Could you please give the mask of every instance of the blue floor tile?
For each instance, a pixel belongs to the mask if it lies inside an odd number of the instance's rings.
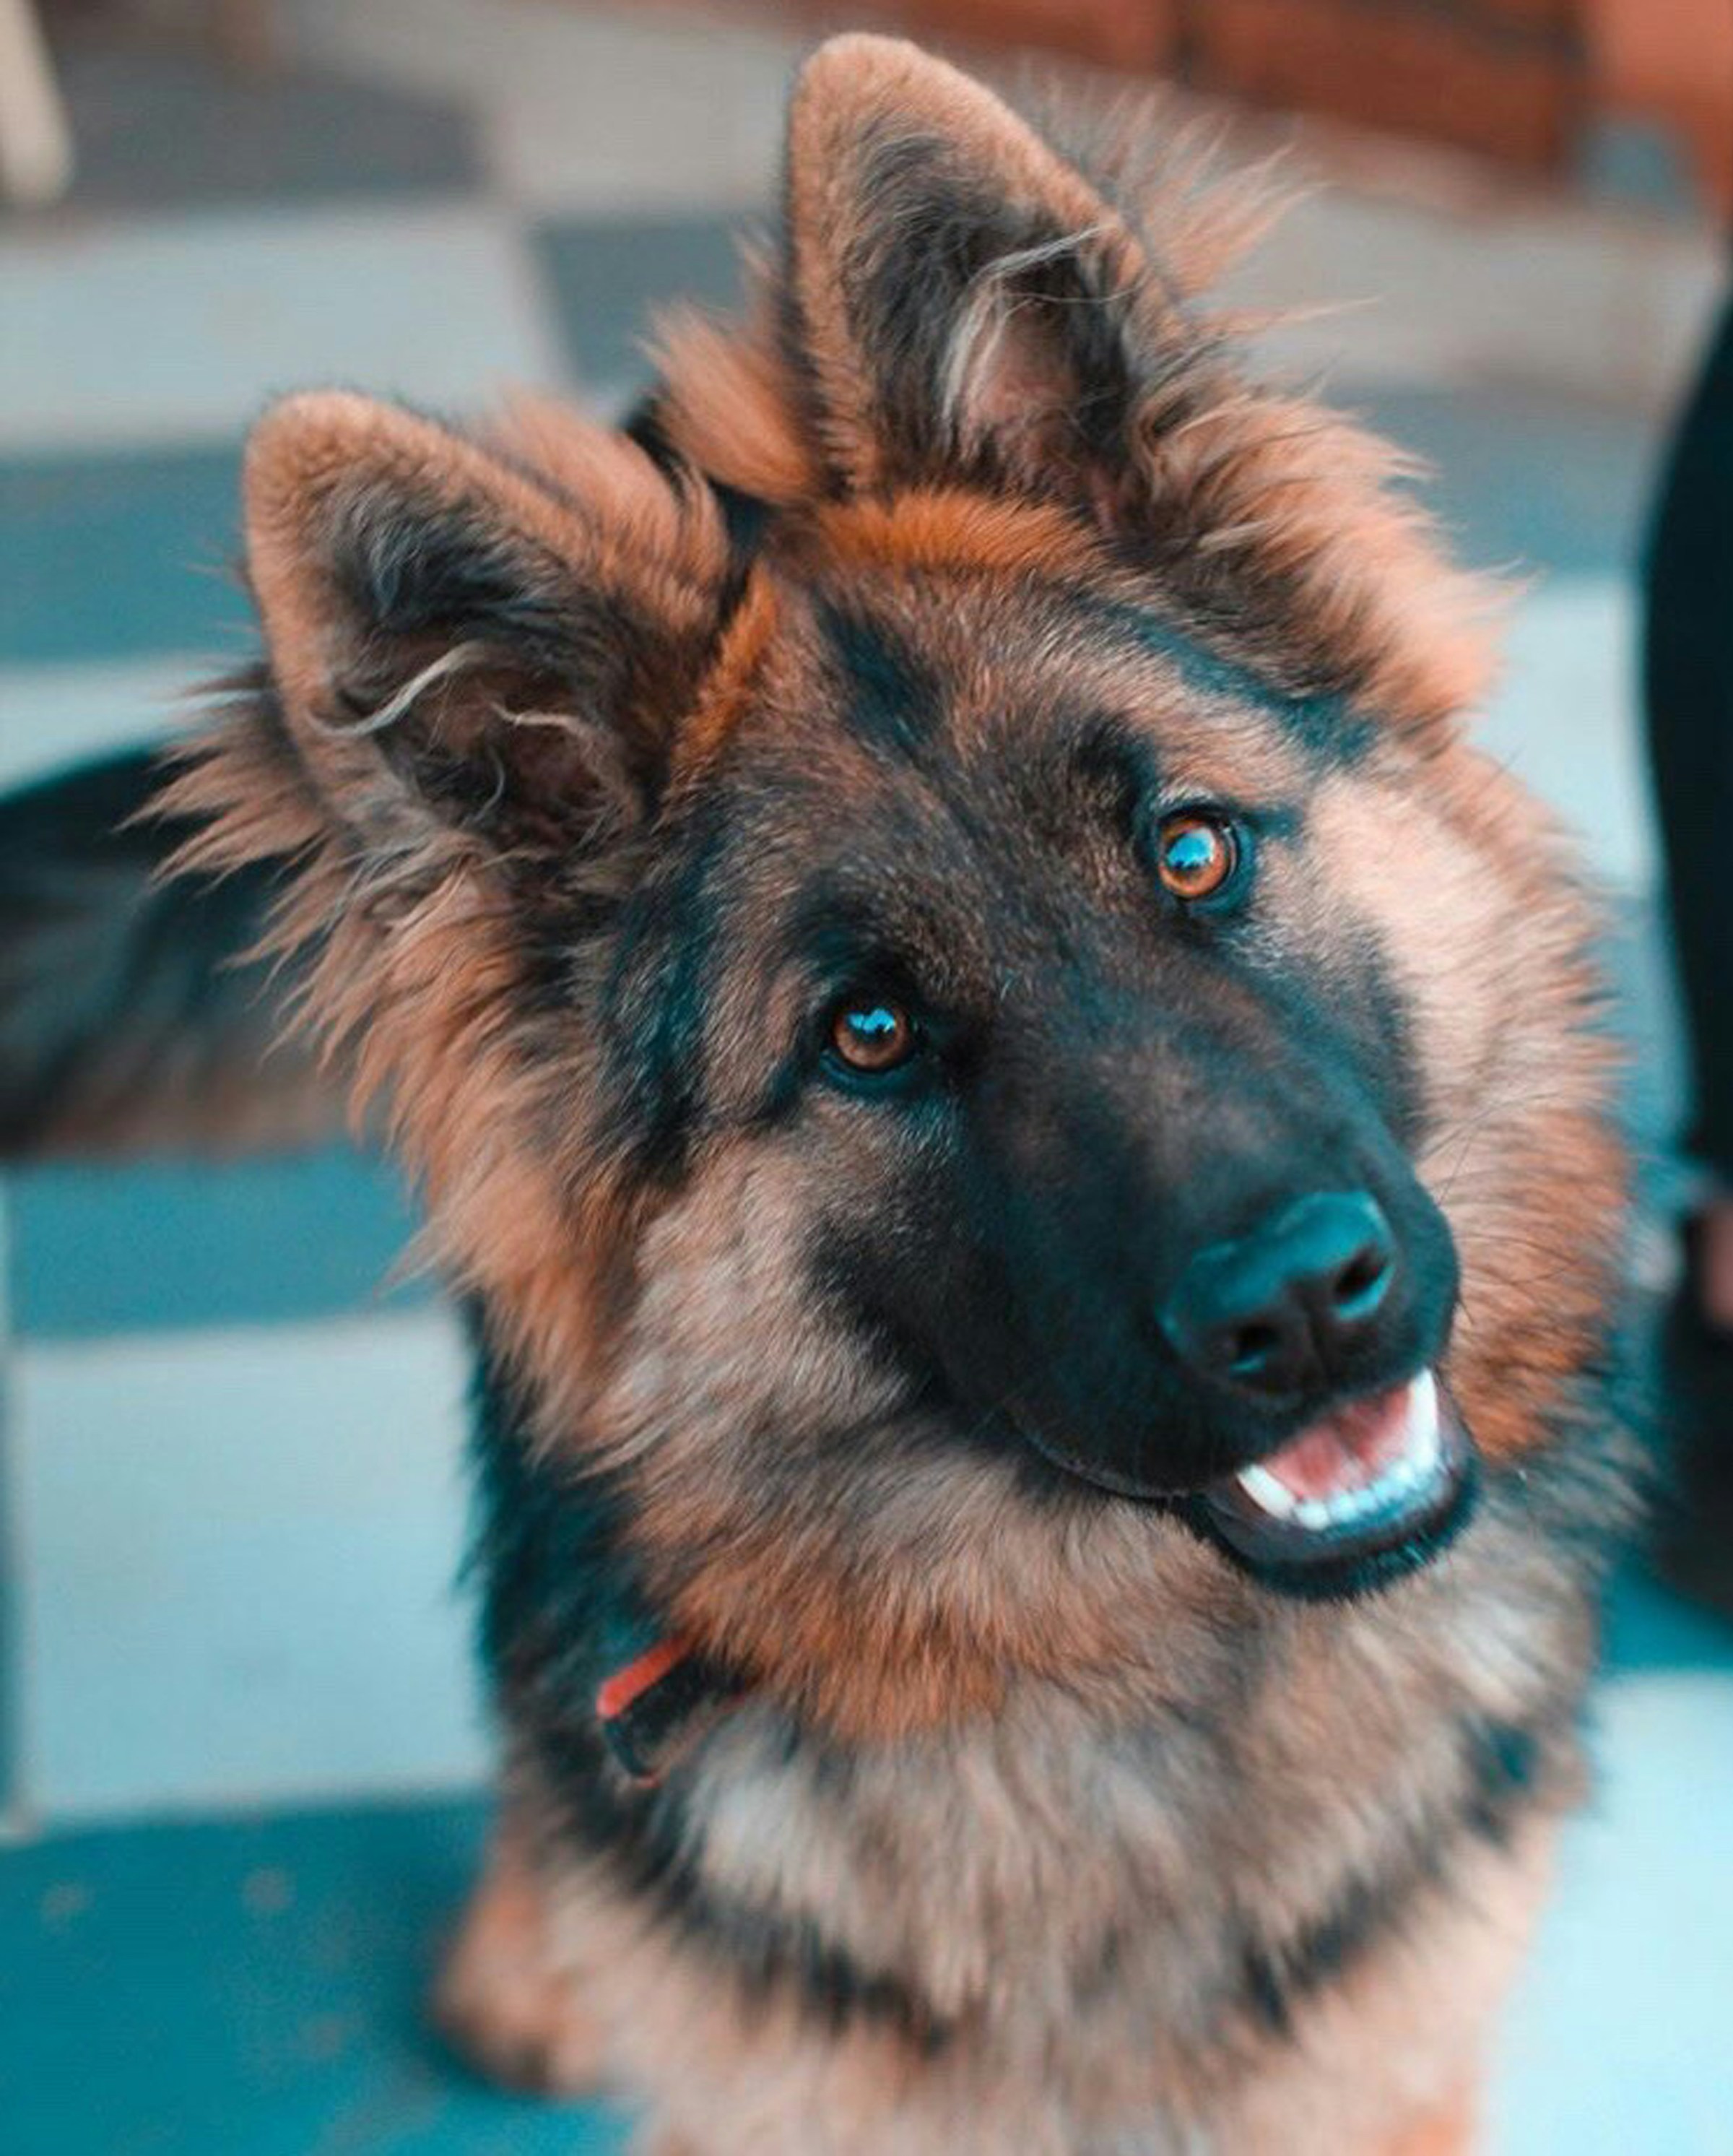
[[[1615,1582],[1607,1603],[1604,1651],[1607,1667],[1611,1674],[1628,1675],[1645,1671],[1711,1671],[1733,1676],[1733,1622],[1706,1608],[1685,1600],[1647,1576],[1633,1563]]]
[[[531,233],[533,249],[547,284],[568,357],[581,384],[614,386],[649,374],[638,341],[650,331],[653,309],[677,300],[727,309],[739,303],[741,284],[735,237],[738,225],[718,218],[662,218],[610,221],[592,218],[548,221]]]
[[[481,183],[472,116],[448,103],[333,76],[305,64],[264,71],[227,65],[214,50],[119,38],[110,33],[96,42],[70,41],[61,59],[61,82],[79,152],[70,200],[74,208],[115,208],[129,213],[256,201],[291,203],[474,188]]]
[[[232,567],[238,557],[239,456],[238,448],[189,448],[0,459],[0,665],[90,662],[165,652],[248,650],[252,638],[251,613]]]
[[[311,1153],[220,1163],[174,1162],[42,1167],[18,1173],[8,1183],[13,1329],[23,1339],[90,1337],[161,1328],[303,1319],[430,1295],[425,1278],[387,1281],[413,1232],[416,1220],[397,1175],[377,1159],[341,1146]]]
[[[450,1804],[84,1833],[0,1853],[0,2145],[24,2156],[616,2156],[626,2142],[622,2121],[599,2110],[556,2108],[497,2094],[466,2073],[427,2030],[421,2005],[439,1946],[473,1876],[485,1822],[479,1805]]]

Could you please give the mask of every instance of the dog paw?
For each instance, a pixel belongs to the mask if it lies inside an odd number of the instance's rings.
[[[527,1872],[495,1856],[449,1950],[433,1993],[431,2012],[436,2025],[460,2056],[487,2077],[513,2089],[556,2098],[571,2098],[594,2092],[602,2080],[602,2046],[598,2028],[582,2003],[576,1982],[551,1954],[539,1892]]]

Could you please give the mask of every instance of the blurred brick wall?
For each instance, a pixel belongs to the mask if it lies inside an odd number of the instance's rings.
[[[1587,0],[880,0],[874,11],[915,31],[984,42],[1040,45],[1132,70],[1169,73],[1209,90],[1275,107],[1319,112],[1382,128],[1442,140],[1532,168],[1556,164],[1566,151],[1583,90],[1582,12]]]
[[[1323,112],[1377,127],[1441,140],[1522,166],[1546,168],[1563,159],[1578,116],[1584,87],[1576,0],[1192,0],[1187,12],[1188,74],[1203,87],[1247,96],[1261,104]]]
[[[976,43],[1043,46],[1133,72],[1170,74],[1208,91],[1441,141],[1536,172],[1566,169],[1584,130],[1602,116],[1638,116],[1671,131],[1709,199],[1733,207],[1733,0],[868,0],[865,9],[834,0],[784,0],[783,11],[833,23],[870,14],[888,26]]]
[[[1637,115],[1664,124],[1683,144],[1703,194],[1725,221],[1733,218],[1733,0],[1581,0],[1586,21],[1589,69],[1597,109],[1617,115]]]

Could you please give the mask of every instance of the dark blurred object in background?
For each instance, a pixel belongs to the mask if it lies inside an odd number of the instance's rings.
[[[1724,315],[1669,450],[1647,567],[1643,683],[1655,794],[1666,859],[1669,910],[1681,990],[1693,1106],[1684,1143],[1705,1178],[1698,1208],[1684,1224],[1682,1278],[1665,1337],[1669,1417],[1675,1445],[1674,1486],[1663,1502],[1659,1555],[1673,1583],[1733,1614],[1733,908],[1727,901],[1727,863],[1733,855],[1733,306]]]

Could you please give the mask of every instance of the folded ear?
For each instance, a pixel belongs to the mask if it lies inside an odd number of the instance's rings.
[[[336,392],[288,399],[259,423],[249,446],[244,475],[248,562],[284,718],[301,765],[353,855],[387,858],[413,881],[418,855],[449,854],[454,842],[504,856],[567,852],[654,794],[670,729],[690,699],[711,637],[725,552],[708,497],[681,495],[633,444],[552,410],[526,409],[500,447],[489,447],[401,409]]]
[[[798,365],[809,386],[816,429],[839,479],[852,487],[1000,473],[1033,483],[1095,485],[1118,466],[1131,415],[1164,349],[1187,333],[1173,294],[1124,218],[1094,185],[984,87],[901,41],[854,33],[828,42],[806,65],[792,105],[787,174],[787,283]]]

